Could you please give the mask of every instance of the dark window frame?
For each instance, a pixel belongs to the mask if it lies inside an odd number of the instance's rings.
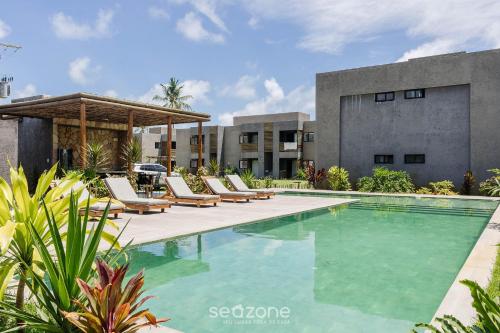
[[[247,159],[243,159],[239,160],[239,169],[240,169],[244,170],[250,168],[248,167],[249,163],[249,160]],[[244,167],[243,168],[242,163],[245,163],[246,165],[246,167]]]
[[[425,89],[423,88],[418,88],[420,89],[415,89],[405,90],[404,93],[404,98],[407,99],[418,99],[425,98]],[[415,94],[412,96],[410,96],[411,93]],[[419,95],[416,94],[419,93]]]
[[[404,163],[407,164],[425,164],[426,158],[425,154],[405,154],[404,157]]]
[[[161,142],[155,142],[155,149],[160,149],[161,145]]]
[[[379,103],[381,102],[385,102],[394,101],[395,99],[395,92],[393,91],[387,91],[389,92],[385,92],[375,93],[375,102]]]
[[[375,154],[374,157],[374,164],[394,164],[394,155],[392,154]]]
[[[304,135],[304,142],[314,142],[315,136],[315,132],[305,132]]]
[[[197,168],[198,166],[198,160],[197,158],[195,159],[191,159],[190,162],[190,168]],[[206,165],[205,164],[205,162],[203,158],[202,160],[202,166]]]
[[[197,145],[198,143],[198,135],[192,135],[190,139],[190,144],[193,145]],[[203,133],[202,138],[202,145],[205,144],[205,136]]]

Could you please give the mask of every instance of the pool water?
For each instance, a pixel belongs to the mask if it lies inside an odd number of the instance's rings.
[[[496,207],[497,203],[491,201],[373,197],[363,196],[357,202],[332,208],[327,208],[187,237],[140,246],[129,250],[132,273],[145,268],[147,294],[157,296],[147,304],[157,316],[171,318],[168,326],[186,332],[253,332],[304,332],[407,332],[417,322],[428,322],[432,317]]]

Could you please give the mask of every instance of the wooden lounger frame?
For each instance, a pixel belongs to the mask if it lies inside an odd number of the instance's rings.
[[[215,195],[219,195],[222,201],[226,200],[227,201],[232,201],[233,203],[242,202],[248,202],[252,199],[258,198],[257,197],[256,193],[251,193],[254,195],[245,197],[240,195],[234,195],[230,193],[216,193],[211,189],[206,180],[207,179],[213,179],[217,177],[209,176],[205,176],[207,177],[201,177],[203,181],[204,181],[207,188],[211,193]]]
[[[103,215],[104,211],[104,210],[94,210],[89,208],[88,215],[90,217],[100,217]],[[120,213],[124,213],[125,209],[123,208],[118,209],[108,210],[108,216],[112,215],[115,217],[113,218],[118,218],[118,216]],[[81,208],[83,209],[80,209],[80,215],[83,216],[85,215],[85,208]]]
[[[167,180],[167,189],[168,189],[167,193],[163,196],[159,197],[159,199],[166,199],[174,203],[175,203],[195,204],[199,209],[202,205],[210,205],[217,206],[217,203],[221,202],[221,198],[204,199],[184,198],[180,198],[176,197],[173,190]]]
[[[255,194],[255,198],[258,199],[270,199],[270,198],[275,196],[276,193],[275,192],[263,193],[255,192],[251,192]],[[233,184],[231,182],[227,177],[226,179],[232,188],[236,191],[237,191]]]

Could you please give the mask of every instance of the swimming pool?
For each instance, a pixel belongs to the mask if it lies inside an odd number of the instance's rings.
[[[157,316],[173,318],[168,326],[188,332],[408,332],[415,322],[430,320],[498,204],[491,201],[436,199],[417,199],[412,197],[356,196],[357,202],[332,208],[327,208],[191,236],[139,246],[129,250],[132,273],[144,267],[147,293],[158,297],[149,302],[149,306]]]

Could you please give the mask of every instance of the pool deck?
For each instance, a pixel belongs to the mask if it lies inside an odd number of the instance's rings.
[[[278,196],[268,200],[257,200],[245,203],[222,202],[217,207],[209,206],[200,208],[190,205],[174,205],[164,213],[152,212],[142,215],[125,213],[120,215],[120,219],[115,220],[121,228],[131,219],[120,240],[120,244],[125,244],[132,240],[132,244],[141,244],[214,230],[242,224],[250,223],[265,219],[281,216],[348,203],[356,200],[348,199],[288,196]]]

